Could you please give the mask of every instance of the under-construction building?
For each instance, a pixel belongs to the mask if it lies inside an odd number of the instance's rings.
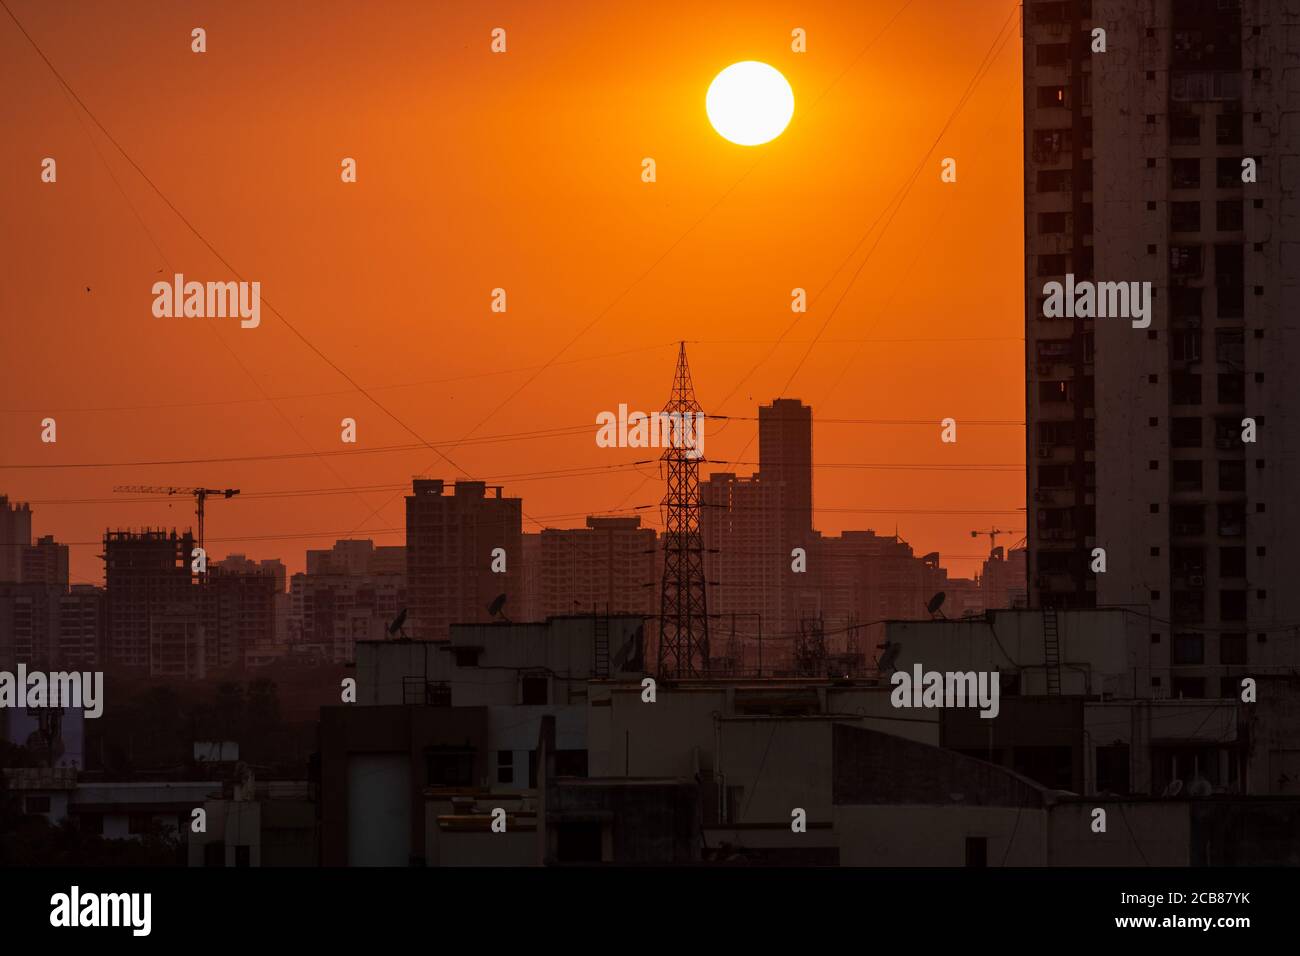
[[[125,531],[105,532],[103,556],[106,581],[104,653],[101,659],[106,668],[119,667],[147,671],[150,667],[151,628],[155,618],[164,613],[174,614],[177,606],[198,607],[199,595],[191,570],[194,541],[192,534],[161,530]]]

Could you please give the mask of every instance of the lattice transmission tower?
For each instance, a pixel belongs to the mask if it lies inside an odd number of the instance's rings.
[[[666,442],[660,465],[667,484],[662,502],[664,523],[663,544],[664,552],[657,671],[661,678],[695,677],[707,673],[709,658],[709,620],[707,614],[699,480],[702,442],[703,410],[696,399],[683,341],[680,346],[670,399],[662,412],[670,422],[683,423],[683,429],[673,432],[674,440]],[[677,440],[684,435],[694,435],[694,442]]]

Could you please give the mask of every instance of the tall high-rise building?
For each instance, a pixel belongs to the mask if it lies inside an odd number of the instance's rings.
[[[588,516],[585,528],[546,529],[541,532],[536,557],[538,576],[537,618],[597,612],[603,614],[655,614],[658,594],[654,587],[656,535],[653,529],[641,528],[641,517],[610,517]]]
[[[790,639],[808,613],[816,614],[818,568],[812,554],[817,542],[812,527],[812,409],[796,399],[777,399],[759,409],[759,470],[753,477],[741,477],[729,472],[716,472],[700,483],[706,578],[711,584],[709,609],[716,619],[729,621],[735,613],[746,634],[756,634],[760,623],[764,633],[775,639]],[[795,548],[804,549],[804,571],[795,571]]]
[[[500,486],[489,487],[482,481],[456,481],[449,495],[444,480],[415,479],[411,496],[406,497],[407,569],[410,621],[406,631],[416,640],[447,640],[452,623],[477,623],[489,621],[488,607],[499,594],[507,594],[506,615],[510,613],[511,602],[522,605],[521,545],[522,499],[503,497]]]
[[[20,662],[35,668],[48,667],[56,662],[59,602],[62,588],[36,583],[0,582],[0,669],[10,669]]]
[[[57,543],[51,534],[39,538],[36,543],[22,549],[21,580],[27,583],[35,583],[66,588],[69,583],[69,550],[67,545]]]
[[[242,567],[222,561],[212,565],[202,587],[202,623],[204,630],[204,669],[207,674],[244,669],[248,661],[262,656],[275,641],[279,570],[277,563]]]
[[[1269,663],[1280,626],[1300,618],[1300,593],[1284,576],[1300,560],[1300,503],[1287,485],[1300,468],[1300,379],[1290,371],[1299,357],[1300,198],[1294,190],[1300,141],[1300,10],[1289,0],[1068,0],[1026,3],[1024,37],[1027,409],[1029,588],[1033,606],[1134,605],[1151,608],[1152,640],[1176,667],[1169,695],[1212,696],[1231,688],[1233,667]],[[1095,283],[1095,314],[1045,318],[1044,299],[1048,283]],[[1149,326],[1135,312],[1145,283],[1150,283]],[[1125,314],[1100,316],[1102,298]]]
[[[16,582],[22,580],[22,563],[24,551],[31,543],[31,507],[25,503],[11,503],[7,496],[0,495],[0,582]]]
[[[174,619],[177,606],[196,608],[198,603],[197,587],[190,572],[194,537],[188,532],[181,534],[159,530],[138,531],[107,531],[104,540],[105,581],[106,585],[103,665],[143,670],[151,667],[151,632],[154,619],[164,613]]]
[[[782,487],[781,524],[792,534],[804,539],[812,532],[812,409],[797,399],[775,399],[772,404],[759,407],[759,438],[760,478],[767,483],[779,483]]]
[[[72,585],[68,593],[61,596],[59,602],[58,662],[59,668],[78,669],[98,669],[104,622],[105,589],[91,585]]]

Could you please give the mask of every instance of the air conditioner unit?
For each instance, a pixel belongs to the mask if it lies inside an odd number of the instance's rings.
[[[1039,458],[1049,458],[1053,454],[1054,446],[1048,445],[1040,445],[1038,451]]]

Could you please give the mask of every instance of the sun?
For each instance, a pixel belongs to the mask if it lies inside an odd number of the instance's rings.
[[[745,146],[757,146],[771,141],[783,132],[791,120],[794,109],[794,98],[791,86],[782,74],[772,66],[758,61],[741,61],[726,67],[713,79],[706,96],[706,113],[715,130],[730,142]]]

